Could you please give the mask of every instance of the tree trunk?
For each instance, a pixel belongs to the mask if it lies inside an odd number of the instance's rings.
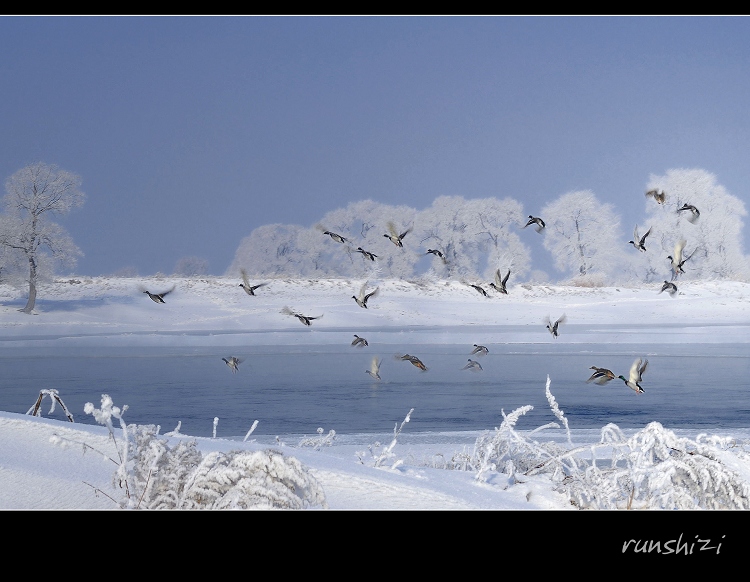
[[[22,309],[20,311],[24,313],[30,314],[35,306],[36,294],[36,283],[37,279],[36,264],[34,259],[32,256],[29,260],[30,269],[29,284],[29,294],[26,306]]]

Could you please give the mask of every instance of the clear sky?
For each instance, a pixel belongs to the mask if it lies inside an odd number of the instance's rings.
[[[327,212],[361,199],[424,209],[439,195],[516,198],[530,215],[570,190],[589,189],[620,212],[626,238],[643,215],[648,178],[674,168],[700,168],[715,174],[719,184],[748,204],[750,179],[750,17],[293,17],[245,16],[45,17],[1,16],[0,21],[0,177],[3,182],[17,170],[38,160],[81,175],[87,202],[60,221],[84,253],[75,272],[95,276],[134,266],[140,274],[171,273],[181,256],[206,258],[211,274],[224,274],[242,238],[259,226],[271,223],[313,225]],[[535,259],[547,254],[534,239],[528,241]]]

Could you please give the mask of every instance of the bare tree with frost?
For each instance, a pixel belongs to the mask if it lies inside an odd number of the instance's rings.
[[[56,166],[38,162],[18,170],[5,183],[6,195],[2,198],[6,213],[0,219],[0,243],[5,249],[23,260],[28,270],[28,298],[26,306],[19,311],[30,314],[34,308],[37,295],[37,287],[40,277],[51,276],[55,262],[73,266],[81,252],[63,227],[48,218],[52,215],[66,215],[75,207],[83,205],[85,196],[81,189],[81,177],[60,169]]]
[[[546,234],[543,242],[544,248],[551,253],[557,269],[575,277],[589,278],[593,276],[608,278],[615,276],[625,260],[625,255],[620,232],[620,218],[616,215],[612,205],[600,202],[591,190],[583,190],[566,193],[547,205],[542,210],[542,215],[546,217]]]

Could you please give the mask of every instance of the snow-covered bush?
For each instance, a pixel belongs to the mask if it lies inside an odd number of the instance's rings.
[[[108,395],[102,395],[100,410],[88,402],[83,410],[107,427],[117,447],[119,461],[112,459],[119,466],[113,477],[113,485],[124,490],[124,498],[117,503],[124,508],[163,509],[237,509],[260,508],[300,509],[311,506],[327,507],[324,493],[317,481],[298,460],[275,450],[212,452],[204,456],[197,448],[195,441],[180,441],[175,447],[170,447],[167,440],[159,439],[157,427],[150,425],[126,425],[122,417],[127,408],[119,409]],[[118,419],[124,436],[118,441],[115,437],[112,419]]]
[[[749,462],[750,456],[744,448],[733,440],[701,435],[695,440],[677,436],[657,422],[653,422],[627,440],[610,425],[603,429],[601,444],[611,446],[611,459],[603,469],[593,462],[585,471],[572,475],[562,487],[579,507],[597,509],[627,508],[632,509],[750,509],[750,484],[738,469],[738,461]]]
[[[550,423],[528,432],[516,430],[516,425],[521,417],[534,408],[529,405],[518,408],[506,416],[503,410],[503,423],[493,432],[487,431],[476,440],[473,453],[459,452],[442,468],[474,471],[476,479],[488,482],[492,476],[503,475],[510,486],[536,476],[546,476],[553,484],[555,490],[568,496],[572,505],[584,509],[750,509],[750,443],[722,437],[700,434],[695,440],[677,436],[657,422],[652,422],[629,438],[615,424],[608,424],[602,429],[599,443],[577,447],[573,445],[567,421],[550,391],[549,376],[546,385],[547,398],[553,412],[567,430],[567,447],[553,441],[540,442],[533,437],[544,429],[560,427],[557,423]]]

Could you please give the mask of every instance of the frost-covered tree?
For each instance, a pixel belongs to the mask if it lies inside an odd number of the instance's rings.
[[[344,207],[326,213],[320,220],[319,224],[347,238],[347,244],[336,243],[326,236],[326,245],[332,252],[337,254],[332,257],[341,276],[370,277],[375,273],[396,278],[410,277],[419,258],[412,232],[404,238],[403,248],[397,247],[383,235],[389,232],[388,227],[389,221],[402,228],[401,233],[413,223],[416,210],[407,206],[390,206],[367,199],[351,203]],[[358,251],[358,247],[376,256],[374,262]]]
[[[590,279],[591,277],[610,278],[616,275],[625,259],[620,231],[620,219],[615,212],[612,205],[600,202],[591,190],[580,190],[564,194],[544,207],[541,215],[546,217],[547,225],[543,245],[552,255],[557,269],[574,277]]]
[[[297,236],[304,227],[297,225],[280,224],[276,223],[261,226],[253,230],[247,237],[243,238],[236,252],[233,261],[227,271],[227,275],[237,275],[243,267],[252,276],[269,276],[300,275],[302,274],[293,272],[296,260],[294,254],[297,249]]]
[[[176,263],[174,269],[174,274],[180,276],[188,277],[204,275],[208,273],[208,260],[194,256],[187,256],[179,259]]]
[[[430,248],[436,248],[444,254],[446,261],[444,271],[449,278],[474,278],[483,277],[492,281],[496,269],[511,269],[515,276],[523,276],[528,272],[530,265],[530,253],[517,234],[516,227],[523,214],[521,204],[509,198],[501,200],[494,198],[467,200],[460,196],[441,196],[434,200],[432,205],[418,214],[415,223],[415,233],[425,252]]]
[[[60,169],[56,166],[38,162],[18,170],[5,183],[6,195],[2,198],[6,213],[0,219],[0,245],[22,259],[27,268],[29,289],[27,304],[21,311],[25,313],[31,313],[35,305],[38,284],[40,277],[51,275],[55,262],[73,266],[82,253],[62,227],[49,219],[49,215],[65,215],[73,208],[83,204],[85,196],[81,189],[81,177]]]
[[[686,273],[679,278],[722,279],[746,280],[750,275],[747,257],[744,253],[742,239],[743,217],[747,215],[745,204],[738,198],[728,193],[724,187],[717,183],[715,175],[700,169],[672,169],[662,176],[651,176],[646,190],[660,189],[666,193],[664,204],[659,204],[649,197],[645,198],[646,217],[643,222],[643,230],[652,229],[640,268],[635,270],[639,279],[647,281],[657,281],[670,276],[670,262],[666,257],[672,255],[676,243],[683,238],[686,242],[684,255],[691,255],[683,268]],[[689,219],[691,212],[678,210],[686,204],[695,206],[700,212],[699,218],[692,223]]]
[[[616,214],[612,205],[600,202],[590,190],[583,190],[566,193],[544,207],[541,212],[546,221],[545,237],[543,242],[544,248],[552,254],[555,266],[559,270],[577,277],[610,276],[620,268],[625,255],[622,249],[622,237],[620,233],[620,219]]]

